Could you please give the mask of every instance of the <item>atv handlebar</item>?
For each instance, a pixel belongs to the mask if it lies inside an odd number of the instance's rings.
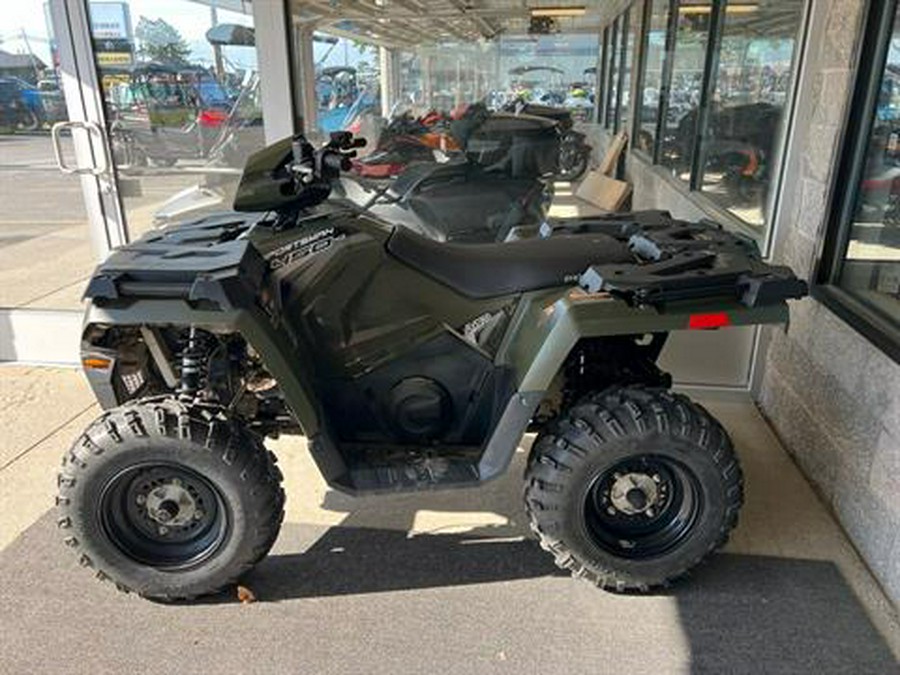
[[[293,160],[289,168],[296,176],[301,188],[315,182],[328,183],[338,176],[340,172],[349,170],[352,165],[351,161],[357,154],[356,149],[366,146],[366,139],[354,137],[351,132],[340,131],[331,133],[329,142],[317,150],[301,134],[295,137],[292,144]]]

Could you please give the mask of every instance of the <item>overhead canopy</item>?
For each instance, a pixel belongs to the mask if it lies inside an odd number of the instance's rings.
[[[291,10],[295,22],[312,26],[318,30],[387,46],[407,47],[440,42],[492,39],[504,34],[527,34],[532,17],[531,9],[550,8],[585,8],[582,15],[553,17],[559,32],[572,33],[596,32],[600,29],[601,15],[600,2],[584,0],[475,0],[292,0]]]

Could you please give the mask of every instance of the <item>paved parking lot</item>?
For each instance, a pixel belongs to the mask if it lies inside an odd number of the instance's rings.
[[[751,403],[708,402],[733,435],[747,473],[748,495],[742,521],[726,551],[674,590],[645,597],[613,595],[565,577],[526,535],[520,497],[524,448],[507,476],[481,489],[354,500],[329,490],[317,476],[301,439],[285,438],[273,444],[285,474],[289,501],[286,523],[273,553],[244,582],[258,597],[256,604],[240,605],[233,591],[192,604],[159,605],[121,594],[91,578],[60,543],[49,506],[59,455],[95,411],[78,375],[70,370],[0,368],[0,418],[5,424],[32,430],[12,439],[16,446],[4,449],[0,483],[0,595],[3,599],[0,659],[7,673],[100,672],[471,673],[799,673],[897,673],[900,638],[896,615],[838,527],[812,493]],[[32,383],[25,395],[15,394],[23,379]]]

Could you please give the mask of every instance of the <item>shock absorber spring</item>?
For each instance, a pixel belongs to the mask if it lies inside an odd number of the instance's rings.
[[[183,401],[193,401],[197,394],[204,385],[206,377],[206,346],[204,338],[201,332],[197,330],[195,326],[190,326],[187,341],[181,355],[181,380],[179,392],[179,398]]]

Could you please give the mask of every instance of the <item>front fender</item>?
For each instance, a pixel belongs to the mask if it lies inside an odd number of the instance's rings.
[[[127,326],[140,326],[193,325],[207,330],[235,332],[240,334],[259,354],[268,371],[278,382],[287,404],[295,416],[305,435],[312,436],[320,432],[321,418],[311,386],[306,377],[305,358],[283,333],[277,331],[265,314],[259,309],[204,310],[193,307],[181,299],[141,299],[122,307],[89,305],[84,320],[85,332],[92,325]]]

